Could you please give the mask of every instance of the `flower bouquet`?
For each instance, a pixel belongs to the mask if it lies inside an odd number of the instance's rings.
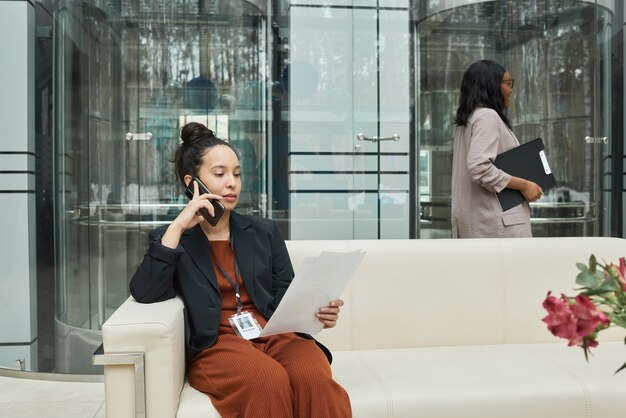
[[[612,326],[618,326],[626,329],[626,261],[624,257],[619,259],[619,265],[598,263],[594,255],[591,255],[588,266],[582,263],[576,263],[580,272],[576,278],[576,282],[580,287],[576,296],[572,297],[562,294],[559,298],[548,293],[543,305],[548,314],[543,320],[554,335],[568,340],[568,345],[582,347],[587,361],[590,348],[596,347],[598,343],[596,339],[599,332]],[[626,368],[625,362],[615,373]]]

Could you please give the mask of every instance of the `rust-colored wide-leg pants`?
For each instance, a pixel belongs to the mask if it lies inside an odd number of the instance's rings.
[[[344,389],[332,379],[332,373],[326,357],[313,340],[305,339],[293,334],[283,334],[249,341],[235,335],[220,334],[216,344],[196,356],[189,367],[188,376],[191,386],[208,395],[223,418],[348,418],[352,416],[349,398]]]

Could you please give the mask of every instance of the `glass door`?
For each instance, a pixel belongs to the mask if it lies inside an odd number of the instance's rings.
[[[117,2],[59,2],[55,13],[57,37],[55,60],[57,79],[56,127],[57,163],[57,305],[56,346],[57,372],[92,373],[88,355],[75,355],[76,351],[89,354],[99,345],[101,325],[128,296],[128,284],[148,245],[148,231],[174,218],[186,203],[182,187],[174,176],[171,159],[179,142],[179,129],[189,121],[201,122],[235,145],[241,153],[243,186],[239,208],[242,213],[264,214],[266,198],[267,96],[264,86],[267,68],[267,9],[248,1],[183,0],[171,1],[124,0]]]
[[[557,187],[551,190],[540,200],[531,204],[533,236],[599,235],[606,229],[607,211],[610,206],[609,193],[603,193],[603,184],[607,184],[607,134],[610,124],[609,99],[611,2],[574,0],[551,2],[500,0],[494,1],[459,1],[443,3],[414,2],[417,94],[419,103],[416,120],[420,157],[420,237],[450,237],[449,215],[451,146],[454,132],[452,120],[458,101],[460,81],[465,70],[471,63],[484,58],[499,62],[508,69],[515,83],[509,115],[516,136],[522,143],[538,137],[543,138],[551,168],[557,180]]]
[[[355,178],[359,178],[361,166],[367,182],[372,182],[358,197],[358,205],[354,208],[355,223],[361,224],[355,228],[355,238],[408,238],[411,230],[410,223],[412,208],[410,173],[411,161],[410,146],[413,141],[410,132],[410,108],[411,76],[409,22],[408,2],[372,2],[376,7],[369,10],[355,10],[354,46],[355,50],[354,57],[355,72],[354,83],[354,99],[355,163],[362,165],[355,170]]]
[[[612,27],[615,20],[615,4],[614,0],[595,0],[594,30],[596,34],[595,66],[594,99],[595,106],[594,113],[594,131],[592,135],[585,135],[584,141],[588,148],[593,149],[594,159],[598,162],[599,176],[596,186],[598,192],[595,198],[599,209],[598,214],[599,219],[595,235],[612,236],[612,220],[615,216],[614,211],[613,197],[615,193],[612,176],[619,175],[614,168],[612,158],[620,158],[620,156],[613,156],[611,150],[617,149],[611,145],[616,141],[622,141],[622,138],[611,137],[613,123],[612,118],[613,114],[612,103],[614,103],[613,88],[611,84],[614,58],[611,49]]]
[[[411,205],[410,178],[411,157],[410,152],[410,31],[408,1],[363,1],[292,2],[289,14],[289,41],[291,45],[288,70],[290,117],[289,127],[290,137],[289,167],[290,239],[321,239],[396,238],[409,237]]]

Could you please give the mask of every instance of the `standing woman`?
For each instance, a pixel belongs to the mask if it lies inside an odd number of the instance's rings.
[[[509,106],[514,82],[509,73],[503,66],[488,60],[481,60],[471,65],[464,74],[461,85],[461,96],[455,119],[457,127],[454,141],[452,175],[452,233],[454,238],[509,237],[531,237],[530,212],[528,202],[539,199],[543,194],[542,189],[534,182],[510,175],[499,169],[493,164],[498,154],[520,145],[512,130],[506,114]],[[525,202],[506,211],[501,209],[496,193],[506,188],[519,190],[525,198]]]
[[[272,220],[239,214],[234,211],[241,192],[240,163],[236,150],[200,123],[189,123],[181,129],[181,143],[174,157],[176,177],[193,190],[193,196],[187,205],[170,224],[152,231],[150,235],[150,246],[130,285],[131,294],[140,303],[151,303],[165,300],[180,295],[185,303],[188,376],[191,386],[207,395],[223,418],[247,417],[274,418],[304,417],[335,418],[351,417],[351,407],[347,392],[332,379],[329,351],[309,335],[292,333],[259,338],[241,331],[257,324],[262,328],[276,309],[294,275],[287,248],[276,223]],[[335,326],[342,301],[335,300],[315,314],[327,329]],[[222,201],[225,211],[214,226],[198,212],[205,208],[212,217],[216,212],[209,199]],[[201,193],[195,175],[212,193]]]

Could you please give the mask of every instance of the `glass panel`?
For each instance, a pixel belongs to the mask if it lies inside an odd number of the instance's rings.
[[[267,152],[266,105],[266,11],[249,2],[202,0],[150,1],[140,0],[102,1],[89,2],[56,2],[55,18],[57,37],[56,50],[57,92],[57,245],[58,251],[57,338],[57,372],[90,372],[89,355],[99,343],[99,329],[103,322],[128,296],[128,283],[146,249],[148,231],[172,219],[186,202],[181,186],[174,178],[171,159],[177,146],[179,128],[188,121],[200,121],[235,145],[241,152],[244,185],[239,208],[242,213],[265,214],[267,197],[265,156]]]
[[[531,204],[533,236],[598,235],[603,216],[601,187],[603,156],[606,149],[599,134],[608,128],[607,102],[610,61],[608,42],[611,15],[608,10],[589,1],[525,2],[502,0],[475,3],[458,1],[459,7],[443,9],[441,5],[422,7],[416,4],[416,50],[419,109],[417,120],[420,155],[420,177],[421,237],[450,237],[449,213],[451,158],[451,147],[454,129],[452,119],[458,103],[458,87],[464,71],[473,62],[481,58],[491,59],[504,65],[516,81],[509,114],[516,135],[522,143],[541,136],[546,144],[546,153],[559,186],[550,191],[539,201]]]
[[[362,238],[395,238],[408,237],[411,229],[409,224],[412,202],[410,195],[410,88],[410,46],[408,1],[396,1],[391,8],[385,2],[365,1],[355,5],[338,2],[320,4],[300,3],[292,4],[289,11],[290,61],[288,67],[289,96],[290,168],[289,179],[290,239],[331,238],[341,239]]]
[[[615,141],[622,141],[624,138],[611,137],[613,108],[612,108],[614,89],[611,83],[614,63],[619,66],[611,52],[611,39],[613,35],[612,30],[615,6],[613,0],[595,0],[595,26],[594,30],[597,34],[596,49],[596,78],[594,99],[595,103],[595,128],[592,141],[586,140],[588,142],[587,148],[592,148],[599,164],[601,175],[597,182],[598,192],[599,218],[597,235],[608,236],[614,236],[612,229],[612,221],[614,217],[613,194],[618,191],[613,189],[613,174],[617,175],[617,171],[612,164],[612,146]]]
[[[321,7],[296,4],[289,8],[289,42],[291,46],[288,66],[286,67],[289,97],[289,155],[290,163],[287,190],[290,211],[289,238],[296,239],[346,238],[354,235],[352,210],[355,203],[353,172],[352,110],[353,106],[352,61],[353,52],[352,27],[352,10],[348,7]],[[331,177],[332,189],[323,179]]]
[[[377,238],[385,239],[414,237],[411,233],[410,214],[415,212],[413,194],[410,181],[415,158],[411,151],[413,140],[411,129],[412,78],[410,32],[408,2],[395,2],[396,8],[391,8],[391,2],[378,2],[391,9],[380,8],[378,12],[378,38],[376,43],[378,47],[378,89],[379,129],[378,134],[381,138],[379,142],[379,161],[378,170],[380,174],[378,187],[379,191],[380,219],[380,232]]]

